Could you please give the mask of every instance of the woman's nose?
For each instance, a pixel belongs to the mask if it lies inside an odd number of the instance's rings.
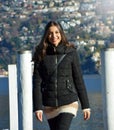
[[[51,35],[54,37],[57,35],[54,33]]]

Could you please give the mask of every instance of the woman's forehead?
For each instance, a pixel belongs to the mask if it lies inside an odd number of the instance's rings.
[[[59,28],[58,27],[53,25],[54,26],[50,26],[48,30],[49,31],[59,31]]]

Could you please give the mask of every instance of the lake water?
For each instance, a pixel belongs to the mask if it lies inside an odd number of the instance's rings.
[[[79,110],[76,118],[74,118],[71,125],[70,130],[103,130],[103,111],[102,100],[101,83],[101,76],[99,75],[84,75],[84,80],[87,88],[89,100],[90,102],[91,110],[92,114],[90,120],[86,121],[83,120],[83,114],[81,108],[80,106],[79,109]],[[7,129],[9,129],[9,106],[8,91],[8,87],[7,89],[8,83],[8,78],[6,77],[0,77],[0,130]],[[33,130],[49,130],[49,128],[46,120],[44,115],[44,122],[42,123],[38,122],[33,115]]]

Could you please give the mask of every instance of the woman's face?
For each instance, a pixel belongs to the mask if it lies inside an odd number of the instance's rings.
[[[56,46],[61,42],[61,35],[59,30],[56,26],[52,26],[49,28],[48,35],[48,39],[50,43]]]

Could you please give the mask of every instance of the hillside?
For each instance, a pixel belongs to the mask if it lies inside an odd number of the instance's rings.
[[[70,42],[72,42],[78,46],[78,47],[83,73],[97,73],[99,72],[100,62],[100,57],[96,54],[100,52],[100,50],[106,46],[105,42],[106,40],[110,40],[110,33],[114,30],[113,26],[111,26],[107,24],[107,20],[102,20],[102,16],[97,14],[96,13],[94,6],[98,9],[99,9],[99,7],[94,5],[99,5],[94,2],[95,1],[89,2],[81,2],[79,3],[78,1],[73,3],[72,4],[73,0],[69,2],[62,1],[61,3],[54,2],[50,2],[45,0],[45,3],[34,3],[34,6],[28,5],[24,3],[18,4],[18,5],[13,3],[12,5],[11,2],[9,7],[7,4],[1,7],[0,16],[1,17],[0,22],[0,68],[3,68],[7,70],[7,65],[10,64],[15,64],[16,62],[16,56],[18,52],[18,50],[23,49],[29,49],[33,51],[35,47],[39,42],[41,38],[44,28],[44,27],[49,20],[57,20],[61,23]],[[109,23],[109,19],[110,15],[113,16],[112,12],[107,18]],[[109,43],[110,41],[106,42]],[[71,5],[73,4],[74,6]]]

